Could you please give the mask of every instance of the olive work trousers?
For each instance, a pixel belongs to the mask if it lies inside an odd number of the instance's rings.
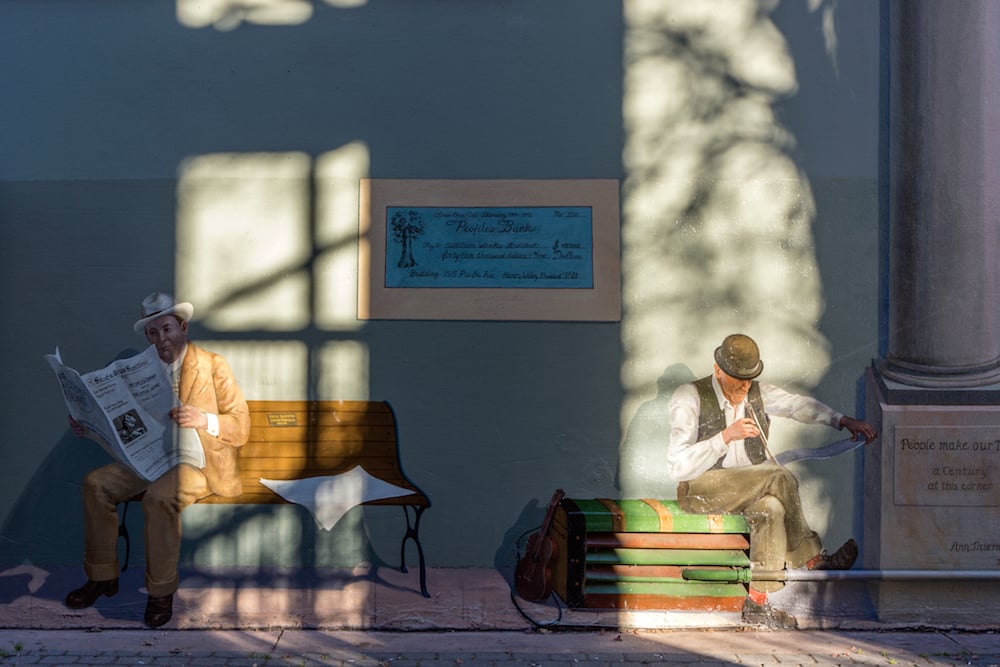
[[[802,567],[814,556],[820,553],[822,546],[819,537],[809,526],[802,511],[797,478],[784,468],[769,462],[752,466],[709,470],[696,478],[678,485],[678,503],[685,511],[697,513],[739,513],[745,516],[750,526],[750,552],[751,570],[780,571],[788,567]],[[783,587],[783,582],[762,581],[751,583],[751,588],[763,592],[773,592]]]
[[[119,518],[116,505],[144,491],[142,503],[146,557],[145,584],[150,597],[161,597],[175,593],[178,586],[177,568],[181,541],[181,512],[193,502],[212,494],[205,475],[195,467],[185,464],[177,465],[153,482],[145,480],[120,463],[113,463],[91,471],[85,478],[82,487],[85,549],[84,566],[88,578],[95,581],[104,581],[118,578],[120,571],[117,546]]]

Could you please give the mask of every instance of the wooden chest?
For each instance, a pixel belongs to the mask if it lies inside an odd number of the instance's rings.
[[[555,512],[551,533],[559,548],[554,568],[554,590],[569,607],[598,609],[740,611],[747,594],[746,584],[684,580],[683,571],[690,567],[700,570],[749,570],[749,526],[742,515],[705,515],[684,512],[674,500],[633,499],[627,500],[593,499],[563,499]]]

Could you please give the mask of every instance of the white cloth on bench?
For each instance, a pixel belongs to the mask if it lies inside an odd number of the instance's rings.
[[[325,530],[331,530],[347,512],[356,505],[375,500],[413,495],[415,491],[391,484],[370,474],[361,466],[357,465],[348,472],[335,475],[314,477],[292,480],[276,480],[260,478],[260,482],[287,501],[304,506],[311,512],[318,525]]]

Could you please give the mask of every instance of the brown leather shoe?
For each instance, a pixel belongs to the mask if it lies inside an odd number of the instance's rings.
[[[812,570],[849,570],[854,564],[858,555],[858,546],[854,539],[849,539],[833,555],[828,555],[825,551],[812,558],[807,564],[807,569]]]
[[[159,627],[167,623],[172,618],[172,606],[173,594],[161,597],[148,596],[144,617],[145,624],[151,628]]]
[[[65,599],[65,604],[68,608],[75,609],[82,609],[92,606],[101,595],[111,597],[118,593],[118,579],[116,578],[111,580],[101,581],[88,580],[83,586],[70,592]]]

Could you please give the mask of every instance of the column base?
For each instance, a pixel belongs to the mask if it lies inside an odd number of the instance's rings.
[[[1000,435],[1000,390],[949,390],[902,388],[872,368],[868,374],[866,390],[866,419],[880,430],[879,441],[865,448],[863,570],[936,570],[960,575],[961,571],[997,571],[1000,567]],[[963,622],[1000,614],[1000,598],[980,582],[958,578],[945,581],[888,581],[870,584],[879,620],[906,623]]]
[[[976,384],[972,375],[961,375],[961,382],[958,375],[938,377],[938,384],[929,383],[917,384],[918,380],[926,380],[926,376],[902,372],[892,362],[883,360],[872,364],[872,375],[881,395],[886,402],[893,405],[952,405],[978,406],[1000,405],[1000,368],[996,369],[995,378],[984,370],[978,378],[984,384]],[[992,377],[994,382],[986,383]]]
[[[979,387],[994,385],[1000,390],[1000,358],[988,364],[971,367],[934,367],[888,359],[879,364],[879,372],[887,378],[902,384],[915,387],[957,389]]]

